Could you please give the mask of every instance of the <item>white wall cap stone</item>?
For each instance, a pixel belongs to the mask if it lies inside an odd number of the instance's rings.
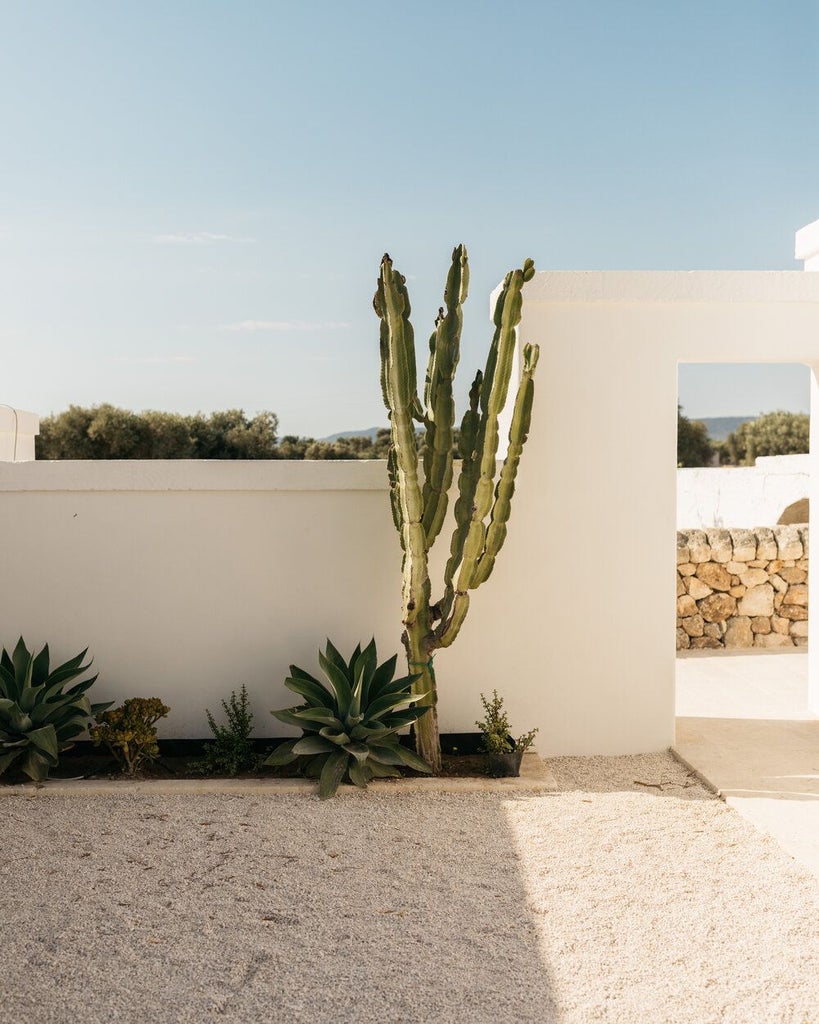
[[[0,463],[0,492],[62,491],[79,492],[114,491],[354,491],[388,490],[388,481],[385,460],[296,461],[292,460],[81,460],[43,461],[29,463]]]
[[[619,304],[642,303],[819,303],[819,279],[800,271],[671,271],[545,271],[537,273],[524,289],[524,305],[563,303],[596,303]]]

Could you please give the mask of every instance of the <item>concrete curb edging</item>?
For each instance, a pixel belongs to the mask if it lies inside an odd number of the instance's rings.
[[[254,779],[112,780],[48,780],[44,783],[0,786],[0,796],[24,796],[28,797],[73,796],[83,797],[100,796],[132,797],[149,795],[158,796],[231,795],[277,796],[287,794],[316,795],[317,785],[312,779],[267,779]],[[368,788],[380,794],[389,793],[400,796],[409,793],[518,793],[539,794],[557,792],[558,785],[546,763],[534,750],[524,753],[520,776],[515,778],[468,777],[444,778],[440,777],[376,780],[370,783]],[[362,792],[353,786],[341,786],[337,795],[347,796]]]

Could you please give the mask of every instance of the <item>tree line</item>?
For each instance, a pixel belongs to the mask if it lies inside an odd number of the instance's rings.
[[[688,419],[678,406],[677,459],[679,467],[712,466],[716,454],[720,465],[753,466],[757,457],[766,456],[807,453],[809,449],[809,418],[808,414],[775,411],[743,423],[722,442],[715,442],[709,437],[706,424]]]
[[[273,412],[262,412],[252,417],[246,416],[242,409],[191,415],[153,411],[137,413],[107,404],[92,407],[71,406],[64,412],[40,420],[40,435],[35,439],[37,460],[208,459],[273,459],[306,460],[386,459],[390,441],[390,429],[380,429],[376,437],[358,436],[329,441],[291,435],[278,437],[278,418]]]

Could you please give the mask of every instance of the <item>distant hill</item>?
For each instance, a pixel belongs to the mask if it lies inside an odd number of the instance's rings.
[[[712,441],[722,441],[726,440],[729,434],[735,431],[742,423],[751,421],[758,418],[758,416],[743,416],[739,417],[724,417],[698,418],[697,421],[705,424],[708,430],[708,433]]]
[[[352,430],[336,433],[320,439],[320,440],[329,442],[354,437],[369,437],[374,441],[381,427],[371,427],[366,429],[356,430]]]

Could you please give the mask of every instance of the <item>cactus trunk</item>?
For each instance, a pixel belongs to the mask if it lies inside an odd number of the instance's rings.
[[[429,706],[430,710],[421,716],[414,724],[416,751],[430,766],[436,775],[441,769],[441,753],[437,709],[437,693],[432,658],[433,653],[428,646],[428,634],[417,621],[414,625],[405,631],[403,640],[407,655],[409,672],[420,675],[413,685],[414,692],[423,693],[424,697],[418,702],[418,706]]]
[[[498,418],[506,402],[522,301],[522,286],[535,274],[532,260],[507,274],[494,313],[495,331],[484,372],[478,371],[470,393],[470,407],[462,421],[460,445],[463,458],[455,508],[456,524],[445,572],[443,597],[432,606],[427,554],[443,526],[453,474],[453,380],[459,357],[463,303],[467,295],[469,275],[466,247],[454,249],[442,306],[432,332],[423,408],[418,397],[414,340],[405,278],[395,270],[389,256],[383,257],[374,306],[381,321],[381,385],[392,428],[388,470],[393,517],[403,548],[403,638],[411,673],[419,674],[413,689],[431,709],[415,723],[417,751],[438,772],[441,764],[437,714],[437,687],[431,659],[437,649],[449,646],[457,636],[468,611],[469,593],[487,579],[505,539],[520,454],[528,433],[533,399],[533,378],[538,356],[537,346],[527,346],[509,437],[509,451],[497,483]],[[424,424],[423,481],[421,485],[414,423]]]

